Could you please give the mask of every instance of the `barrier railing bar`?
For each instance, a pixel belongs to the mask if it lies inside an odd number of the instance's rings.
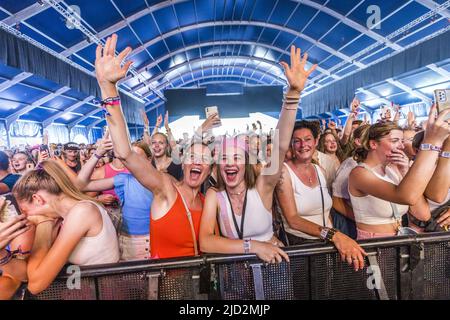
[[[246,262],[260,261],[256,255],[206,255],[199,257],[190,257],[174,259],[147,260],[128,262],[124,262],[113,264],[100,265],[81,267],[81,272],[83,277],[93,277],[105,275],[147,271],[150,269],[169,269],[187,267],[196,267],[207,264],[222,264],[232,262]],[[425,242],[429,243],[436,242],[450,241],[450,232],[444,232],[431,235],[403,236],[394,238],[387,238],[375,241],[371,240],[360,242],[361,247],[365,249],[391,247],[416,244],[416,243]],[[288,247],[284,249],[288,255],[293,257],[300,256],[310,256],[337,252],[336,248],[332,245],[316,244],[307,244],[305,245]],[[62,272],[57,279],[64,279],[70,276]]]

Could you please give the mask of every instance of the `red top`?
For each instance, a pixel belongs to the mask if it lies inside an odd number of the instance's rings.
[[[105,175],[104,178],[110,178],[114,177],[120,173],[129,173],[128,169],[125,167],[122,169],[116,170],[112,168],[110,163],[109,163],[104,166],[105,171]],[[118,199],[113,187],[113,189],[107,190],[102,192],[102,194],[110,194],[114,196]]]
[[[195,254],[193,239],[189,220],[181,197],[177,190],[177,197],[171,209],[161,218],[157,220],[151,219],[150,226],[150,238],[151,254],[153,259],[192,256],[196,255]],[[202,211],[191,210],[192,218],[197,241],[198,248],[199,248],[198,241],[201,217]],[[200,194],[202,205],[204,202],[204,197]]]

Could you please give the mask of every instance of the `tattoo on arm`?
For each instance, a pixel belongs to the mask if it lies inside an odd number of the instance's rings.
[[[283,170],[282,170],[280,178],[276,186],[276,191],[281,193],[283,192],[283,188],[282,188],[284,183],[285,177],[285,171],[283,167]]]

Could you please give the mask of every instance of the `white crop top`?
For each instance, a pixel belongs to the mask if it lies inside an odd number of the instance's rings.
[[[271,212],[266,209],[256,188],[247,190],[247,203],[245,213],[243,229],[243,239],[249,239],[261,241],[269,241],[273,235],[273,217]],[[233,221],[231,205],[225,190],[216,193],[220,208],[219,219],[220,230],[223,236],[230,239],[239,239],[239,236]],[[238,215],[235,215],[237,224],[240,229],[242,216]]]
[[[289,173],[291,179],[297,213],[297,214],[303,218],[324,227],[324,219],[326,227],[332,227],[329,215],[332,205],[332,199],[328,191],[326,180],[319,166],[314,165],[317,170],[318,176],[320,180],[320,184],[313,188],[307,186],[301,181],[290,167],[285,163],[284,163]],[[305,239],[318,239],[318,238],[291,228],[282,214],[282,216],[284,225],[286,232]],[[322,188],[322,192],[324,199],[324,213],[322,210],[322,196],[320,190],[320,185]]]
[[[450,200],[450,187],[449,190],[448,190],[446,199],[441,203],[437,203],[433,201],[429,200],[428,201],[431,212],[432,211],[440,206],[444,204]]]
[[[92,201],[87,201],[94,204],[95,204],[99,210],[102,217],[102,229],[97,236],[89,237],[83,237],[77,245],[69,258],[69,262],[72,264],[81,265],[94,265],[99,264],[114,263],[118,262],[120,257],[118,240],[116,231],[109,216],[104,208],[98,204]]]
[[[350,199],[351,201],[356,222],[371,225],[379,225],[397,223],[393,213],[393,209],[390,202],[370,195],[359,197],[353,196],[349,190]],[[362,163],[357,166],[362,167],[372,172],[378,178],[396,185],[400,184],[400,179],[390,167],[386,167],[385,176],[382,176],[370,168],[366,164]],[[399,215],[402,216],[408,212],[409,207],[408,205],[394,204],[397,208]]]

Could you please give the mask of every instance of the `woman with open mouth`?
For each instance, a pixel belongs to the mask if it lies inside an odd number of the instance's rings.
[[[450,133],[450,127],[444,118],[450,114],[450,110],[446,110],[437,115],[436,105],[431,107],[423,140],[413,164],[409,168],[409,159],[403,151],[403,131],[394,122],[384,122],[373,124],[362,137],[360,147],[355,150],[355,158],[359,165],[352,170],[349,176],[349,183],[348,187],[357,227],[357,240],[384,237],[388,237],[403,234],[411,229],[405,229],[406,223],[404,218],[408,212],[419,221],[428,221],[431,216],[427,201],[424,196],[424,192],[435,171],[437,161],[444,143]]]
[[[96,76],[102,93],[103,105],[107,110],[107,120],[110,133],[114,146],[115,155],[122,160],[125,165],[141,184],[153,193],[153,201],[151,206],[150,233],[150,242],[152,258],[167,258],[198,255],[198,233],[203,206],[203,197],[200,192],[201,186],[210,173],[211,153],[208,147],[199,143],[193,144],[187,149],[183,159],[183,176],[181,181],[177,181],[167,173],[160,172],[146,159],[135,152],[131,147],[127,127],[120,103],[120,99],[117,88],[117,82],[125,77],[132,62],[128,61],[122,66],[122,62],[131,51],[129,46],[118,55],[114,56],[117,42],[117,34],[112,36],[108,38],[104,48],[98,45],[96,53]]]
[[[289,146],[290,137],[295,122],[300,95],[309,76],[315,70],[316,64],[308,70],[305,69],[308,55],[306,53],[301,59],[301,50],[291,46],[291,64],[282,62],[289,85],[289,89],[286,94],[277,126],[278,134],[274,142],[273,150],[279,151],[272,153],[278,156],[271,161],[271,166],[263,169],[260,175],[256,176],[254,169],[249,160],[248,144],[244,140],[237,138],[224,140],[222,144],[220,160],[223,160],[218,165],[218,189],[208,189],[200,229],[200,247],[203,252],[218,253],[254,253],[263,261],[273,263],[280,262],[284,259],[289,261],[287,254],[279,247],[283,244],[274,235],[272,223],[272,209],[273,193],[280,176],[283,161]],[[222,237],[215,231],[218,223]]]

